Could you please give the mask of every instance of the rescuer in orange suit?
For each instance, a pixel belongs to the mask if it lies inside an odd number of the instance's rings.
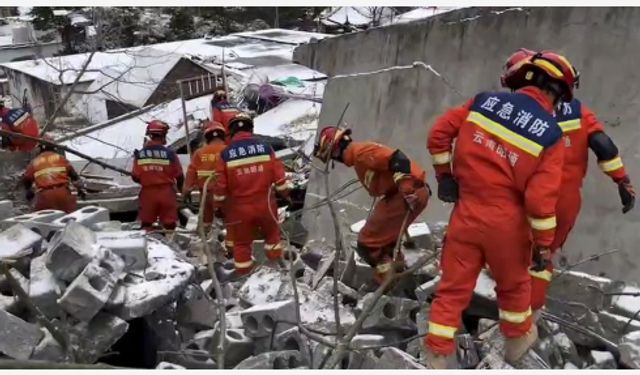
[[[22,134],[33,137],[39,137],[39,129],[36,120],[26,111],[21,108],[16,108],[8,110],[3,110],[2,121],[0,128],[6,131]],[[10,137],[2,136],[2,148],[12,151],[25,152],[29,152],[35,149],[39,144],[35,141],[14,137]]]
[[[166,147],[166,137],[169,127],[165,122],[154,120],[148,123],[146,134],[150,139],[141,150],[134,152],[134,163],[132,171],[132,179],[141,185],[141,190],[139,196],[139,217],[142,228],[148,231],[152,229],[154,223],[159,220],[164,229],[172,230],[176,228],[178,218],[177,213],[177,192],[182,190],[184,179],[181,165],[175,152]]]
[[[357,176],[371,197],[381,197],[358,236],[357,252],[375,271],[375,279],[380,285],[395,266],[396,271],[402,271],[405,266],[403,252],[399,251],[394,263],[394,253],[396,242],[406,229],[427,206],[430,190],[426,183],[426,172],[416,163],[408,158],[401,150],[392,148],[373,142],[356,142],[351,139],[351,129],[340,129],[334,126],[328,126],[321,130],[313,155],[326,163],[332,159],[354,168]]]
[[[185,185],[183,191],[183,195],[185,199],[190,200],[190,192],[197,190],[201,193],[201,198],[204,190],[204,186],[206,181],[211,175],[215,175],[215,169],[217,162],[226,146],[225,140],[226,134],[224,126],[218,122],[211,121],[204,131],[204,136],[206,141],[206,145],[195,151],[191,158],[191,162],[187,171]],[[214,199],[208,198],[205,203],[203,215],[203,221],[206,229],[212,225],[214,217]],[[225,238],[225,247],[230,254],[233,249],[232,228],[227,227],[227,234]],[[208,193],[212,193],[215,187],[215,177],[210,180],[207,190]]]
[[[30,202],[35,197],[34,211],[45,210],[50,209],[63,211],[67,213],[71,213],[77,209],[77,201],[75,196],[71,192],[69,186],[70,180],[74,184],[80,197],[84,198],[85,194],[80,177],[65,157],[56,152],[55,147],[49,144],[42,143],[39,147],[41,151],[37,157],[31,162],[27,168],[23,177],[23,181],[26,191],[26,199]],[[32,186],[35,182],[36,194],[32,190]]]
[[[222,88],[218,88],[214,93],[213,98],[211,102],[212,110],[212,120],[220,123],[224,126],[228,135],[230,132],[229,125],[231,120],[238,114],[242,112],[235,106],[229,103],[226,91]]]
[[[554,108],[562,101],[571,101],[576,78],[572,65],[563,57],[550,51],[531,57],[520,65],[510,78],[519,88],[515,93],[489,92],[480,93],[463,105],[452,109],[436,120],[429,133],[427,147],[432,156],[438,182],[438,197],[445,202],[455,202],[443,248],[441,263],[442,275],[431,308],[426,344],[427,360],[432,368],[447,368],[455,357],[454,336],[460,324],[461,313],[468,306],[480,270],[487,263],[495,280],[501,329],[506,338],[505,359],[512,364],[523,356],[538,337],[536,325],[532,323],[529,265],[539,270],[548,260],[556,226],[556,207],[562,176],[562,167],[565,148],[561,129],[553,117]],[[454,140],[456,146],[452,157],[452,147]]]
[[[562,183],[556,208],[557,226],[554,241],[550,247],[552,254],[564,245],[569,233],[574,225],[581,207],[581,188],[588,164],[588,149],[592,150],[596,156],[601,170],[611,178],[617,185],[620,198],[623,206],[622,212],[626,213],[634,207],[635,199],[635,193],[624,167],[616,146],[609,136],[604,131],[604,126],[596,117],[595,113],[574,97],[572,101],[565,103],[556,111],[556,120],[564,134],[565,152]],[[553,262],[548,262],[546,269],[539,272],[531,270],[532,286],[531,307],[535,310],[540,309],[544,304],[546,296],[546,289],[551,281],[553,270]],[[502,86],[514,90],[518,88],[517,83],[510,80],[510,76],[517,70],[517,64],[536,54],[537,52],[521,48],[509,57],[504,67],[504,71],[501,77]],[[576,79],[576,89],[580,82]],[[575,70],[577,78],[579,73]]]
[[[236,275],[248,274],[253,268],[252,250],[253,234],[259,228],[265,238],[265,247],[267,259],[274,261],[282,258],[282,246],[280,242],[280,228],[277,218],[276,192],[286,198],[292,186],[291,182],[287,179],[282,162],[278,160],[270,146],[256,139],[253,135],[253,123],[251,117],[241,112],[230,121],[231,142],[223,151],[216,167],[216,185],[213,197],[217,210],[225,206],[225,219],[228,227],[232,226],[234,245],[233,251]]]

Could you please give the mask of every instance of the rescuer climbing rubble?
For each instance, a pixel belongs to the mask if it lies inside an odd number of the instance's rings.
[[[537,339],[537,327],[532,323],[530,297],[531,290],[529,268],[532,261],[534,270],[541,271],[546,267],[556,227],[556,205],[561,182],[564,151],[562,131],[553,116],[554,107],[562,101],[572,100],[576,76],[573,68],[564,57],[550,51],[532,57],[518,65],[510,78],[519,85],[514,93],[483,92],[462,106],[450,110],[437,119],[429,133],[427,147],[432,157],[439,184],[438,195],[442,201],[456,203],[449,223],[441,260],[442,276],[432,305],[426,340],[428,362],[432,368],[450,368],[455,351],[453,338],[460,324],[461,313],[468,306],[479,271],[486,262],[496,283],[501,329],[506,338],[505,359],[509,362],[517,361]],[[533,254],[530,239],[531,233],[533,237]],[[451,151],[455,139],[457,149]]]

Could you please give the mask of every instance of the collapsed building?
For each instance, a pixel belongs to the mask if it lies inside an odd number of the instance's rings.
[[[335,123],[347,103],[351,103],[344,119],[357,133],[404,146],[428,165],[424,148],[424,121],[459,99],[456,93],[461,84],[440,73],[441,67],[413,64],[417,56],[396,54],[393,67],[364,54],[362,58],[342,52],[379,44],[378,37],[386,33],[400,40],[409,32],[420,33],[425,26],[444,39],[448,32],[464,34],[465,27],[493,27],[495,22],[516,23],[522,17],[547,17],[547,10],[482,11],[465,9],[429,19],[301,45],[293,55],[309,68],[288,67],[300,71],[320,70],[285,91],[291,97],[255,117],[255,132],[271,142],[297,186],[296,206],[279,208],[279,217],[288,243],[283,267],[262,265],[245,278],[232,278],[233,263],[222,256],[224,230],[216,229],[208,239],[198,234],[197,206],[181,208],[181,225],[172,238],[142,232],[131,213],[139,188],[126,177],[69,156],[88,183],[90,194],[79,210],[68,215],[51,210],[26,214],[17,200],[0,201],[3,275],[0,321],[8,334],[0,342],[0,354],[23,365],[104,364],[121,367],[276,369],[291,368],[424,369],[423,343],[430,306],[439,278],[439,256],[449,208],[432,199],[423,221],[408,227],[408,240],[401,243],[412,273],[386,295],[378,292],[369,266],[354,252],[355,238],[372,204],[343,168],[332,170],[328,185],[309,159],[317,125]],[[591,246],[556,269],[544,314],[539,322],[540,340],[515,367],[541,369],[640,368],[640,290],[631,279],[618,280],[579,271],[623,252]],[[170,124],[169,141],[186,167],[189,158],[184,149],[192,136],[197,141],[200,122],[209,117],[209,97],[205,95],[184,101],[188,119],[182,119],[180,98],[138,109],[58,138],[67,146],[128,170],[132,151],[141,146],[146,121],[159,116]],[[503,360],[504,343],[498,325],[495,283],[485,270],[477,279],[472,302],[463,317],[463,327],[456,335],[459,368],[498,369],[514,368]],[[21,155],[3,155],[3,179],[21,173]],[[414,105],[422,86],[434,89],[425,95],[425,109]],[[253,243],[257,263],[265,263],[262,240]],[[252,80],[246,77],[230,84],[237,94]],[[327,201],[335,203],[339,224],[331,219]],[[4,184],[5,195],[13,194],[10,183]],[[574,17],[585,16],[576,9]],[[412,133],[417,123],[422,130]]]

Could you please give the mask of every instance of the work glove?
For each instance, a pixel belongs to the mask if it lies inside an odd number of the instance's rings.
[[[412,178],[402,178],[398,183],[398,188],[399,192],[403,195],[403,198],[409,210],[414,211],[418,203],[418,198],[415,192],[414,182]]]
[[[439,179],[438,188],[438,198],[444,202],[453,203],[457,201],[458,197],[458,185],[453,176],[449,174],[445,174]]]
[[[28,202],[30,202],[34,199],[35,195],[35,194],[31,189],[27,189],[29,190],[26,190],[25,197]]]
[[[623,213],[627,213],[629,211],[634,207],[635,201],[635,194],[634,189],[628,177],[629,176],[625,176],[617,182],[618,184],[619,195],[623,206],[622,211]]]
[[[545,246],[535,245],[532,254],[532,265],[531,270],[536,272],[540,272],[546,269],[551,262],[551,251],[549,247]]]

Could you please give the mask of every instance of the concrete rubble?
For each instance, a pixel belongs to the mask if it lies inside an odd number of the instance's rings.
[[[218,257],[213,270],[221,281],[222,295],[217,295],[202,251],[201,238],[182,226],[173,238],[142,232],[137,223],[115,221],[103,207],[87,206],[71,214],[51,210],[5,218],[0,224],[0,240],[6,257],[15,260],[11,273],[45,317],[67,334],[63,338],[46,328],[16,295],[4,277],[0,276],[0,324],[7,334],[0,341],[0,352],[6,357],[54,362],[111,363],[118,364],[133,348],[145,348],[143,352],[128,355],[146,367],[161,369],[216,369],[222,353],[225,369],[316,369],[325,367],[334,349],[316,340],[318,336],[333,344],[336,330],[335,298],[339,306],[338,314],[343,334],[351,328],[367,306],[376,302],[371,312],[364,319],[338,369],[425,369],[424,340],[431,305],[441,276],[437,256],[446,226],[416,223],[408,229],[409,239],[401,244],[409,266],[425,255],[432,254],[436,257],[417,271],[405,290],[393,289],[374,302],[375,285],[371,268],[355,254],[355,239],[345,241],[344,257],[338,260],[339,269],[334,271],[335,251],[325,242],[308,242],[300,249],[290,245],[286,249],[282,266],[264,263],[261,241],[253,248],[259,267],[248,276],[232,278],[233,261]],[[465,369],[607,369],[640,367],[640,320],[636,314],[640,307],[638,287],[575,271],[556,271],[557,281],[552,282],[543,318],[538,321],[540,338],[522,360],[512,365],[504,362],[504,340],[498,325],[496,285],[488,269],[479,274],[470,305],[464,314],[463,324],[455,337],[458,368]],[[187,227],[196,228],[198,218],[189,209],[183,212]],[[220,307],[224,307],[225,331],[221,331]],[[355,223],[350,229],[356,233],[363,223]],[[224,240],[225,231],[221,231],[218,240]],[[579,330],[562,322],[572,322]]]

